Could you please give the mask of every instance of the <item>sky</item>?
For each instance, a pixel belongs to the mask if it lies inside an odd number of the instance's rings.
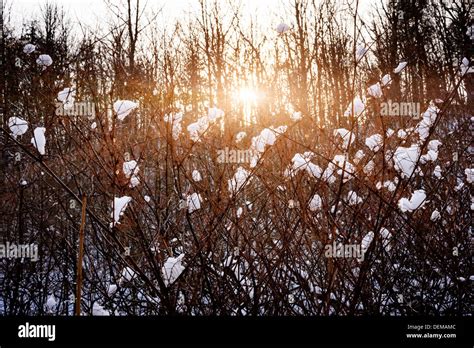
[[[104,0],[2,0],[6,2],[6,9],[12,6],[11,19],[15,26],[20,26],[22,22],[29,18],[33,18],[40,14],[41,9],[48,1],[63,7],[69,19],[74,23],[95,27],[97,23],[103,23],[108,11]],[[265,27],[266,22],[274,21],[279,19],[284,20],[279,9],[287,0],[230,0],[233,2],[242,4],[243,15],[251,15],[257,18]],[[147,3],[149,8],[155,9],[163,8],[162,14],[158,18],[163,21],[184,18],[190,13],[195,12],[198,8],[198,0],[142,0],[141,3]],[[359,0],[359,5],[361,12],[366,13],[374,2],[371,0]],[[113,3],[119,4],[122,0],[112,0]]]
[[[65,11],[73,22],[79,22],[89,25],[93,25],[98,21],[102,21],[107,10],[107,6],[103,0],[47,0],[51,3],[55,3],[63,7]],[[163,17],[170,20],[186,16],[187,13],[191,13],[198,9],[198,0],[142,0],[141,3],[148,2],[148,7],[155,9],[162,8]],[[7,6],[12,5],[12,18],[15,23],[20,23],[26,18],[32,18],[39,14],[42,7],[44,7],[46,0],[6,0]],[[275,4],[281,0],[239,0],[242,2],[244,13],[259,14],[268,14],[270,10],[275,9]],[[120,3],[120,0],[113,0],[113,3]]]

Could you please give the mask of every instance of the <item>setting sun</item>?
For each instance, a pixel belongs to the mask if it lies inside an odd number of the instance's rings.
[[[239,91],[238,96],[239,100],[244,103],[252,104],[256,104],[258,96],[257,92],[253,89],[249,88],[241,88]]]
[[[258,101],[258,95],[257,91],[251,88],[247,87],[243,87],[236,93],[235,98],[237,102],[241,104],[242,107],[244,123],[248,125],[252,123],[252,108],[256,106]]]

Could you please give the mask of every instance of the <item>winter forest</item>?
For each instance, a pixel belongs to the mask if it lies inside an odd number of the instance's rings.
[[[474,79],[474,5],[470,0],[276,0],[271,12],[261,14],[244,11],[248,1],[189,0],[190,8],[163,25],[167,16],[163,1],[125,0],[98,0],[106,9],[97,25],[82,25],[57,1],[43,2],[37,16],[13,20],[11,14],[17,4],[7,0],[2,5],[0,171],[0,315],[116,316],[131,315],[337,316],[356,315],[469,315],[471,310],[473,181]]]

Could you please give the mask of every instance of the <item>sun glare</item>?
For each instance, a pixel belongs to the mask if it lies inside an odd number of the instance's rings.
[[[248,125],[252,123],[252,109],[257,105],[258,99],[258,94],[256,90],[247,87],[243,87],[236,93],[236,97],[237,101],[241,103],[242,107],[244,124]]]
[[[256,91],[250,88],[241,88],[238,95],[241,102],[251,104],[255,104],[257,101],[257,95]]]

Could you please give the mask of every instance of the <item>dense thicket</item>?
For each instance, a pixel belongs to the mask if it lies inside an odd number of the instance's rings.
[[[468,0],[387,1],[362,18],[357,1],[288,1],[271,23],[276,30],[265,31],[257,17],[244,16],[235,4],[200,0],[200,11],[167,25],[158,25],[157,14],[146,10],[142,2],[130,0],[108,4],[112,21],[100,31],[73,26],[62,9],[47,4],[40,18],[25,21],[20,29],[8,20],[7,8],[3,14],[1,103],[2,107],[0,199],[0,243],[36,243],[41,253],[38,261],[0,258],[0,314],[72,315],[76,290],[78,246],[82,196],[87,198],[81,310],[86,314],[226,314],[245,315],[338,314],[466,314],[470,312],[472,177],[474,75],[467,68],[473,56],[473,3]],[[324,246],[334,243],[366,245],[364,259],[327,257]],[[76,104],[90,103],[88,112],[63,115],[57,93],[73,87]],[[418,117],[382,115],[383,103],[412,103],[420,108]],[[30,140],[36,127],[46,128],[46,150],[43,156]],[[256,163],[218,159],[224,149],[248,154]],[[120,99],[139,104],[122,120],[112,106]],[[28,122],[27,133],[13,137],[10,120],[16,116]],[[408,171],[397,161],[413,144],[415,167]],[[117,224],[111,216],[119,197],[131,197]],[[377,96],[367,91],[388,74],[390,80]],[[36,62],[40,54],[50,55],[53,63],[46,67]],[[360,113],[350,102],[359,95],[364,108]],[[423,205],[408,201],[423,189]],[[23,51],[28,42],[37,46],[33,53]],[[393,72],[400,62],[408,63],[400,72]],[[175,266],[176,277],[170,278],[169,265]],[[247,134],[241,141],[236,141],[239,131]],[[420,130],[422,120],[430,123]]]

